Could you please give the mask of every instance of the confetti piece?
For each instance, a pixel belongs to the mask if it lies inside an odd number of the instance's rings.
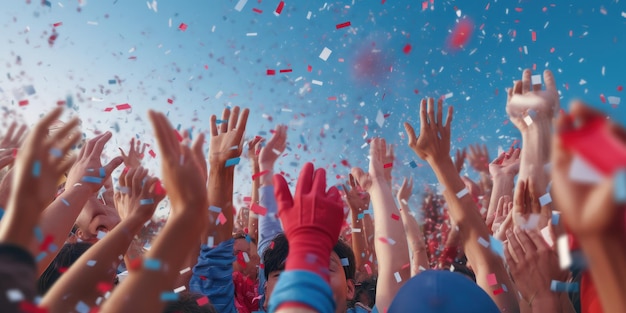
[[[503,293],[505,291],[501,288],[494,290],[493,293],[494,295],[498,295]]]
[[[618,171],[615,173],[613,181],[614,183],[613,190],[614,188],[614,199],[616,203],[621,204],[626,203],[626,169],[622,169]]]
[[[567,283],[554,280],[552,280],[551,283],[551,291],[558,292],[565,292],[574,293],[579,292],[579,284],[575,282],[576,283]]]
[[[209,300],[207,296],[204,296],[196,300],[198,306],[203,306],[209,303]]]
[[[406,44],[403,49],[403,51],[405,54],[409,54],[411,52],[412,48],[413,47],[409,44]]]
[[[350,26],[351,26],[351,22],[349,21],[347,22],[341,23],[336,25],[336,29],[339,29],[344,28]]]
[[[214,244],[214,238],[213,236],[209,236],[207,240],[207,245],[208,247],[212,247],[216,246]]]
[[[316,85],[323,86],[323,82],[318,80],[312,80],[311,83]]]
[[[162,301],[177,301],[179,297],[179,296],[177,293],[173,292],[162,292],[160,295],[161,302]]]
[[[106,171],[104,167],[100,167],[102,168],[99,168],[99,174],[100,178],[104,178],[106,175]]]
[[[253,12],[255,12],[261,14],[263,11],[257,8],[253,8],[253,10],[252,8]]]
[[[489,242],[483,238],[481,237],[479,238],[478,239],[478,243],[484,247],[487,248],[489,247]]]
[[[395,272],[394,275],[396,282],[399,283],[403,280],[402,279],[399,273],[400,272]]]
[[[26,98],[25,100],[22,100],[18,102],[19,106],[25,106],[29,104],[29,102]]]
[[[140,201],[140,205],[147,205],[154,204],[154,200],[151,198],[147,199],[141,199]]]
[[[536,40],[536,33],[537,32],[533,31],[531,33],[531,38],[534,43]]]
[[[222,212],[222,208],[214,206],[209,206],[209,211],[217,213],[221,213]]]
[[[261,216],[266,216],[267,212],[267,208],[266,208],[255,203],[253,203],[250,208],[250,212],[251,211]]]
[[[365,264],[364,266],[369,276],[370,275],[372,274],[372,270],[370,266],[368,265],[370,264]]]
[[[460,199],[465,196],[469,194],[469,190],[467,188],[463,188],[462,190],[456,193],[456,197],[459,199]]]
[[[400,219],[400,216],[397,215],[392,213],[391,216],[391,218],[397,221]]]
[[[236,5],[234,9],[237,11],[241,12],[242,10],[246,4],[248,0],[239,0]]]
[[[249,263],[250,261],[250,260],[249,256],[247,252],[242,252],[242,256],[245,262],[245,263]]]
[[[155,271],[158,271],[161,267],[161,261],[157,259],[147,258],[145,260],[144,258],[143,264],[144,268]]]
[[[292,72],[292,69],[282,69],[278,72],[283,73],[288,73]]]
[[[62,151],[59,149],[55,148],[51,148],[49,152],[53,157],[58,158],[62,156]]]
[[[489,285],[489,286],[493,286],[498,284],[495,273],[491,273],[487,275],[487,281]]]
[[[102,293],[105,293],[111,290],[113,286],[112,285],[111,283],[105,282],[98,282],[96,287],[98,288],[96,289]]]
[[[553,210],[551,217],[552,226],[553,225],[557,225],[559,222],[560,217],[560,213],[558,212],[554,212]]]
[[[468,42],[471,37],[473,30],[474,26],[472,22],[468,19],[463,19],[456,24],[451,34],[448,39],[448,43],[449,47],[456,50],[462,47]]]
[[[35,161],[33,162],[33,166],[32,173],[33,177],[39,177],[41,170],[41,163],[39,161]]]
[[[255,180],[260,177],[267,174],[268,172],[269,174],[269,170],[265,170],[263,171],[262,171],[258,173],[252,175],[252,180]]]
[[[90,308],[87,304],[81,301],[79,301],[76,306],[74,310],[80,313],[88,313]]]
[[[24,296],[22,292],[20,290],[16,289],[10,289],[6,291],[6,295],[10,302],[18,302],[24,300]]]
[[[179,293],[186,290],[186,287],[185,286],[181,286],[175,289],[174,290],[175,293]]]
[[[490,241],[489,243],[491,247],[491,250],[498,255],[503,258],[505,257],[504,254],[504,247],[502,242],[492,236],[490,236]]]
[[[572,263],[572,259],[569,248],[569,240],[567,235],[563,234],[557,240],[557,253],[559,257],[559,264],[561,268],[561,269],[565,269],[569,268]]]
[[[120,104],[115,106],[118,111],[122,110],[126,110],[131,109],[131,106],[127,103],[123,103],[125,104]]]
[[[542,79],[541,75],[532,75],[531,80],[532,85],[541,85],[542,83]]]
[[[325,61],[328,59],[332,52],[332,50],[331,50],[326,47],[324,47],[324,48],[321,53],[320,52],[319,58]]]
[[[267,75],[270,76],[275,75],[276,71],[271,69],[268,69],[266,72]]]
[[[179,272],[181,275],[190,271],[191,269],[192,268],[188,267],[184,269]]]
[[[602,182],[603,178],[602,174],[598,172],[595,168],[578,155],[575,154],[573,158],[572,162],[570,166],[569,177],[572,181],[584,183],[597,184]]]
[[[183,31],[183,32],[187,30],[188,26],[187,24],[183,23],[181,23],[178,28],[179,28],[179,30]]]
[[[81,181],[87,183],[102,184],[102,178],[99,177],[85,176],[83,177],[82,177]]]
[[[533,122],[533,120],[530,115],[528,115],[523,118],[524,122],[528,125],[526,126],[530,126]]]
[[[543,238],[547,245],[551,248],[554,246],[554,241],[553,243],[552,237],[550,231],[550,227],[548,226],[546,226],[540,231]]]
[[[35,259],[36,259],[36,262],[40,262],[42,259],[46,257],[47,253],[44,251],[43,251],[39,253]]]
[[[342,258],[343,259],[340,259],[342,267],[343,266],[349,266],[349,262],[348,258]]]
[[[352,231],[354,233],[360,233],[361,231],[361,229],[359,228],[353,228]]]
[[[240,160],[240,158],[238,157],[234,158],[232,158],[227,160],[225,164],[225,167],[228,167],[233,166],[239,164]]]
[[[217,222],[222,225],[225,224],[227,220],[224,214],[222,213],[224,212],[220,212],[217,219]]]
[[[107,233],[103,231],[98,231],[97,235],[97,239],[99,239],[99,240],[105,237]]]
[[[393,163],[387,163],[382,166],[386,169],[387,168],[391,168],[393,167]]]
[[[284,1],[280,1],[280,2],[277,7],[275,11],[275,14],[279,15],[281,14],[285,4]]]
[[[38,226],[37,225],[34,229],[34,234],[38,242],[42,242],[44,238],[43,235],[43,233],[40,227]],[[44,250],[46,249],[41,249]]]
[[[549,193],[547,193],[545,194],[539,198],[540,205],[543,206],[544,206],[551,203],[552,201],[551,197]]]
[[[412,161],[408,164],[413,168],[417,168],[417,165],[415,161]]]

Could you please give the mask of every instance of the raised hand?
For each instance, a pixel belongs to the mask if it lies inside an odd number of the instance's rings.
[[[514,149],[512,147],[508,151],[503,153],[490,163],[488,170],[491,175],[495,177],[500,176],[507,176],[512,177],[516,176],[519,171],[520,163],[520,157],[521,149],[518,148]]]
[[[205,186],[203,174],[197,169],[201,168],[200,161],[190,148],[179,142],[172,127],[164,114],[152,111],[149,111],[149,117],[156,133],[156,137],[160,150],[160,154],[162,158],[162,170],[163,180],[167,193],[172,204],[172,212],[177,213],[182,213],[186,210],[193,210],[193,212],[206,213],[207,209],[207,192]],[[195,140],[201,140],[199,135]]]
[[[489,173],[489,159],[490,161],[489,155],[486,144],[481,145],[477,144],[475,145],[470,145],[470,152],[468,156],[468,160],[471,166],[477,171],[483,173]]]
[[[349,174],[349,179],[348,184],[351,188],[347,188],[346,185],[342,185],[342,188],[345,194],[345,199],[349,207],[353,214],[357,214],[361,213],[369,208],[370,200],[370,194],[364,191],[361,187],[357,181],[352,174]]]
[[[224,109],[221,119],[219,123],[219,128],[216,116],[212,115],[210,119],[211,129],[211,134],[209,156],[209,163],[212,165],[224,166],[227,160],[239,157],[242,152],[243,137],[245,130],[249,113],[249,109],[245,109],[240,113],[240,108],[235,106],[232,110],[228,108]]]
[[[259,167],[259,156],[261,148],[261,143],[265,140],[264,138],[259,136],[255,136],[255,137],[251,139],[248,143],[248,151],[247,155],[251,162],[253,166]]]
[[[456,168],[458,173],[459,173],[462,171],[466,157],[467,157],[466,148],[462,148],[464,149],[462,151],[458,149],[457,148],[454,160],[455,168]]]
[[[258,158],[261,170],[273,169],[274,164],[278,158],[284,151],[286,149],[287,131],[288,127],[285,125],[277,125],[274,135],[272,137],[262,149],[261,147]]]
[[[412,178],[410,179],[404,178],[403,182],[397,194],[397,200],[401,203],[406,205],[412,195],[413,184],[413,180]]]
[[[12,149],[18,149],[22,143],[25,139],[25,135],[27,130],[27,125],[21,125],[18,129],[18,123],[14,122],[9,126],[7,133],[0,142],[0,151],[10,150],[12,154]]]
[[[141,142],[139,139],[135,145],[135,138],[133,137],[130,142],[130,149],[127,155],[121,147],[119,149],[121,153],[123,160],[124,165],[129,168],[136,168],[141,166],[141,162],[144,157],[144,153],[148,144],[144,143],[142,147]]]
[[[533,122],[544,121],[549,121],[559,109],[559,95],[556,88],[556,84],[552,72],[548,70],[544,71],[543,76],[544,82],[546,89],[542,91],[542,84],[537,84],[533,85],[531,81],[532,72],[526,68],[523,73],[521,81],[516,81],[513,87],[508,90],[506,111],[514,125],[521,131],[525,131]]]
[[[513,225],[513,217],[512,213],[513,209],[513,204],[509,196],[502,196],[498,201],[497,208],[494,216],[487,220],[487,225],[489,226],[491,221],[491,228],[493,236],[497,239],[501,241],[506,240],[506,231],[510,229]]]
[[[33,228],[38,221],[40,213],[52,200],[57,190],[58,179],[74,164],[74,158],[69,155],[70,148],[80,139],[80,133],[78,129],[78,119],[72,119],[57,132],[51,136],[47,136],[48,128],[62,113],[62,108],[57,108],[43,118],[32,130],[25,140],[17,156],[13,172],[13,184],[7,210],[0,233],[0,241],[12,242],[26,247],[30,244],[30,240],[33,236]]]
[[[429,162],[436,160],[441,157],[449,158],[450,148],[450,134],[453,111],[452,107],[448,107],[448,113],[445,126],[442,121],[442,100],[439,99],[437,105],[437,112],[435,115],[434,99],[430,98],[427,100],[422,100],[420,107],[420,132],[419,137],[416,136],[414,128],[407,122],[403,123],[409,140],[408,144],[419,157]]]
[[[523,229],[541,229],[548,225],[548,224],[551,219],[551,211],[550,202],[542,206],[540,203],[539,196],[534,193],[534,180],[530,179],[529,181],[518,181],[513,200],[513,220],[515,225]]]
[[[344,217],[343,205],[339,191],[333,186],[326,191],[326,173],[324,169],[320,168],[314,171],[313,163],[306,163],[301,172],[296,186],[295,197],[292,196],[287,183],[283,176],[279,175],[274,176],[275,193],[278,204],[278,215],[283,225],[290,247],[286,265],[286,270],[305,269],[317,273],[328,281],[327,271],[330,263],[330,253],[338,239]]]
[[[155,193],[156,187],[159,182],[158,178],[149,176],[147,169],[140,167],[136,168],[132,168],[122,173],[119,178],[119,188],[115,195],[114,202],[121,219],[134,218],[145,222],[151,218],[159,202],[161,202],[166,194],[159,194]]]
[[[111,139],[112,135],[109,131],[90,139],[85,146],[81,149],[76,162],[72,167],[67,175],[66,190],[78,185],[86,186],[93,193],[97,192],[104,184],[111,174],[113,170],[123,163],[123,158],[120,156],[113,158],[108,164],[103,165],[101,161],[102,152],[106,143]]]

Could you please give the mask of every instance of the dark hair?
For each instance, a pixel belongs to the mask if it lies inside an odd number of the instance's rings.
[[[372,277],[359,283],[355,284],[355,294],[353,300],[350,300],[349,307],[354,307],[357,301],[359,303],[359,299],[362,294],[366,294],[369,299],[369,303],[362,303],[370,308],[374,308],[376,297],[376,289],[377,279],[374,277]]]
[[[62,274],[62,271],[68,268],[88,249],[92,246],[92,243],[84,242],[78,242],[76,243],[72,243],[64,244],[57,255],[39,278],[37,284],[38,294],[43,295],[49,290]]]
[[[269,274],[276,271],[283,271],[285,267],[285,261],[288,255],[289,249],[287,238],[283,233],[279,233],[272,241],[271,246],[266,249],[263,253],[264,274],[266,281],[269,277]],[[340,259],[347,259],[348,265],[343,267],[346,279],[354,279],[356,274],[355,256],[350,246],[340,240],[339,240],[332,250],[337,254]]]
[[[210,302],[201,306],[197,304],[197,300],[205,296],[199,294],[185,291],[178,294],[178,300],[169,302],[167,304],[162,313],[217,313],[217,311]]]

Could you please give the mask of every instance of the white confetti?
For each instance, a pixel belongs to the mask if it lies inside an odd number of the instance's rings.
[[[559,262],[561,269],[565,269],[569,268],[572,263],[572,260],[569,248],[569,240],[567,235],[561,235],[557,240],[557,251],[559,258]]]
[[[6,295],[10,302],[19,302],[23,300],[24,300],[24,296],[22,292],[20,290],[16,289],[10,289],[6,291]]]
[[[236,5],[234,9],[237,11],[241,12],[242,10],[246,4],[248,0],[239,0]]]
[[[331,50],[326,47],[324,47],[324,48],[321,53],[320,52],[319,58],[325,61],[328,59],[332,52],[332,50]]]

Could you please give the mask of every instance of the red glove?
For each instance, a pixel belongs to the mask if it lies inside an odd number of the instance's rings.
[[[274,175],[275,196],[278,203],[278,215],[281,221],[287,238],[289,242],[289,252],[286,264],[286,270],[306,270],[317,273],[328,282],[329,276],[330,254],[339,237],[341,226],[344,219],[343,203],[339,192],[336,187],[331,187],[326,193],[326,174],[324,169],[317,169],[314,174],[314,167],[312,163],[306,163],[301,172],[296,186],[295,199],[293,199],[286,181],[281,175]]]

